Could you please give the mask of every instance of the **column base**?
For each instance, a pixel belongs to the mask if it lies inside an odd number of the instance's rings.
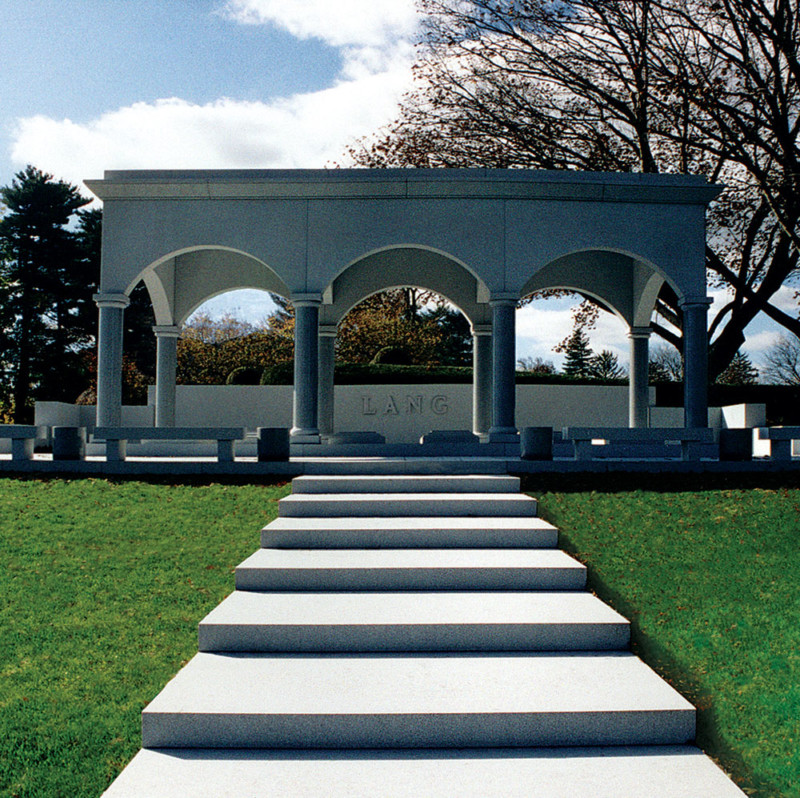
[[[488,439],[490,443],[519,443],[520,440],[518,430],[514,427],[491,427],[488,434]]]
[[[321,444],[321,436],[319,430],[315,428],[309,429],[292,429],[290,433],[290,444]]]

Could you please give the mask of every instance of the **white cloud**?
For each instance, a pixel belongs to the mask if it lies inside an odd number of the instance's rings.
[[[251,289],[240,289],[221,294],[206,302],[197,309],[187,321],[191,322],[192,318],[201,313],[207,314],[213,318],[219,318],[227,315],[231,315],[238,319],[256,325],[262,322],[273,312],[276,307],[267,292]]]
[[[176,97],[138,103],[109,111],[92,120],[81,123],[39,115],[18,119],[12,132],[10,154],[15,167],[29,163],[79,185],[84,178],[100,177],[105,169],[258,168],[320,168],[342,159],[347,146],[359,137],[368,135],[393,119],[400,96],[410,87],[413,46],[410,42],[418,21],[413,0],[291,0],[228,0],[223,13],[240,23],[277,25],[299,38],[318,38],[342,51],[343,67],[330,88],[268,102],[247,102],[225,97],[201,106]]]
[[[228,0],[223,12],[230,18],[245,24],[274,24],[298,38],[317,38],[335,47],[348,47],[353,46],[380,47],[400,39],[408,39],[414,34],[418,21],[414,0],[316,0]]]
[[[413,40],[419,21],[414,0],[305,0],[229,0],[222,10],[224,15],[242,24],[272,24],[285,30],[298,39],[318,39],[340,50],[343,60],[341,78],[354,79],[396,68],[400,65],[410,66],[413,59]]]
[[[563,362],[563,356],[553,352],[553,348],[571,333],[573,322],[571,308],[578,303],[568,299],[537,300],[517,311],[516,318],[517,346],[516,357],[538,357],[552,361],[559,367]],[[600,313],[596,327],[588,332],[592,349],[597,352],[607,349],[613,352],[618,357],[620,364],[627,366],[629,355],[626,325],[615,316],[608,313]]]
[[[340,82],[328,89],[270,102],[244,102],[226,98],[200,106],[178,98],[163,99],[152,103],[138,103],[108,112],[84,124],[41,116],[18,119],[11,147],[12,161],[20,167],[28,162],[71,182],[80,183],[83,179],[101,177],[105,169],[256,168],[320,168],[341,157],[347,145],[357,137],[368,134],[392,119],[400,94],[407,88],[411,72],[402,64],[395,69]]]
[[[751,357],[758,357],[771,348],[778,342],[782,335],[787,335],[787,332],[776,327],[773,329],[765,329],[753,334],[747,335],[746,342],[743,348]]]

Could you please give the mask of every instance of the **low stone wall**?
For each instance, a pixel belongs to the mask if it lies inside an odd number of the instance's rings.
[[[335,423],[337,431],[374,431],[384,436],[388,443],[415,443],[428,431],[446,429],[472,429],[472,386],[465,384],[403,385],[342,385],[335,388]],[[292,386],[177,386],[176,426],[199,426],[292,427]],[[557,385],[517,385],[516,426],[551,426],[558,430],[564,426],[628,426],[628,392],[626,386],[581,386]],[[36,425],[94,426],[95,408],[56,402],[36,402]],[[725,408],[709,408],[709,427],[751,427],[764,425],[764,405],[738,405]],[[122,424],[128,426],[153,425],[155,395],[151,387],[148,406],[123,406]],[[683,426],[682,408],[650,407],[650,425],[656,427]]]
[[[342,385],[335,388],[335,424],[338,431],[375,431],[384,436],[389,443],[416,443],[425,432],[441,429],[472,429],[472,386],[467,384],[405,385]],[[252,429],[261,426],[290,427],[292,423],[292,386],[178,386],[176,393],[176,426],[245,426]],[[559,426],[570,425],[627,426],[628,391],[625,386],[519,385],[517,389],[517,426]],[[37,402],[35,423],[51,426],[56,425],[94,426],[95,408],[55,402]],[[151,386],[147,406],[123,406],[122,425],[152,425],[155,393]]]
[[[388,384],[375,386],[359,385],[336,386],[334,407],[336,431],[374,431],[384,436],[388,443],[413,443],[428,431],[443,429],[472,429],[472,386],[467,384]],[[292,426],[292,386],[178,386],[176,400],[176,425],[221,425],[239,424],[252,428],[260,426]],[[517,426],[559,426],[569,424],[627,426],[628,390],[622,386],[519,385],[517,389]]]
[[[416,443],[422,435],[434,429],[472,429],[472,386],[467,384],[343,385],[335,388],[335,424],[338,431],[374,431],[384,436],[388,443]],[[176,426],[203,426],[290,427],[292,423],[292,386],[178,386],[176,393]],[[628,391],[625,386],[519,385],[517,389],[517,426],[552,426],[556,428],[567,425],[627,426]],[[94,426],[95,410],[93,406],[78,406],[55,402],[37,402],[35,423],[51,426],[56,425]],[[155,393],[151,386],[147,406],[123,406],[122,425],[152,425]]]

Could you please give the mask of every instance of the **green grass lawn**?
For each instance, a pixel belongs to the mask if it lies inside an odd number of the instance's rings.
[[[0,480],[0,796],[96,798],[139,748],[140,711],[195,652],[197,622],[233,589],[233,567],[259,546],[259,528],[276,514],[276,501],[289,490],[281,485],[178,485],[98,480]],[[800,490],[722,490],[687,492],[548,492],[541,494],[542,513],[562,528],[562,544],[590,565],[591,586],[633,621],[635,648],[700,707],[699,742],[748,789],[758,796],[800,796]]]
[[[276,515],[276,500],[288,491],[286,487],[217,485],[178,486],[98,480],[0,480],[0,796],[97,798],[140,747],[140,711],[197,650],[197,622],[233,589],[233,567],[258,547],[260,527]]]
[[[691,492],[541,493],[541,514],[561,529],[560,545],[590,566],[590,587],[632,621],[635,650],[698,707],[698,742],[751,794],[761,796],[800,796],[800,489],[721,489]]]

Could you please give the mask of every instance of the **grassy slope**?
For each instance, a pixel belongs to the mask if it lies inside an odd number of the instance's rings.
[[[0,728],[0,796],[97,797],[139,748],[140,710],[195,651],[197,622],[233,588],[232,568],[259,546],[259,528],[276,513],[276,498],[287,490],[268,486],[176,486],[99,480],[0,480]]]
[[[541,496],[541,513],[561,529],[561,544],[589,565],[591,587],[633,621],[634,648],[699,707],[698,742],[733,774],[742,787],[758,796],[800,796],[800,489],[755,489],[660,493],[546,493]]]

